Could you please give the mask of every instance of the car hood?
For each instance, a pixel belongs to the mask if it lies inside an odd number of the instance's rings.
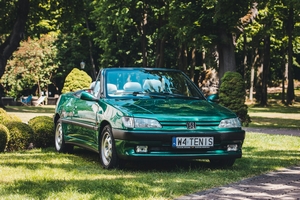
[[[159,115],[167,117],[167,116],[172,117],[170,116],[181,117],[203,117],[232,118],[237,116],[234,113],[226,108],[214,103],[209,102],[205,100],[175,99],[142,99],[136,100],[132,99],[130,100],[109,100],[109,104],[112,105],[124,113],[129,116],[142,117],[146,116],[150,117],[154,115]]]

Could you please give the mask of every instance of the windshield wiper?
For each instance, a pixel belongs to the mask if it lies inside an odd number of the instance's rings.
[[[173,98],[190,99],[194,99],[198,100],[201,98],[197,97],[194,97],[188,96],[181,94],[177,94],[166,92],[149,92],[147,93],[139,91],[133,91],[135,92],[130,92],[126,93],[122,92],[124,94],[132,95],[136,97],[138,96],[139,97],[146,96],[152,98],[165,98],[163,99]]]

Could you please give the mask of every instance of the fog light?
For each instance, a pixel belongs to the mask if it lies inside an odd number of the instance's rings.
[[[237,151],[238,149],[238,145],[236,144],[229,144],[231,145],[227,145],[227,151]]]
[[[136,152],[139,153],[147,153],[148,151],[148,146],[136,146]]]

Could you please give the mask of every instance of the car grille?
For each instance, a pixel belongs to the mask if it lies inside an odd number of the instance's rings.
[[[160,121],[160,124],[165,128],[172,128],[172,127],[176,129],[177,128],[182,128],[186,129],[187,125],[188,122],[191,122],[189,121],[173,121],[175,122],[169,121]],[[196,126],[196,129],[210,128],[214,127],[218,127],[219,123],[219,121],[202,121],[200,122],[195,122]]]

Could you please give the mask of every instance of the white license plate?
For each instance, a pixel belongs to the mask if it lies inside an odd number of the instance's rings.
[[[205,148],[212,147],[214,144],[214,138],[212,137],[173,137],[172,140],[172,147],[177,148]]]

